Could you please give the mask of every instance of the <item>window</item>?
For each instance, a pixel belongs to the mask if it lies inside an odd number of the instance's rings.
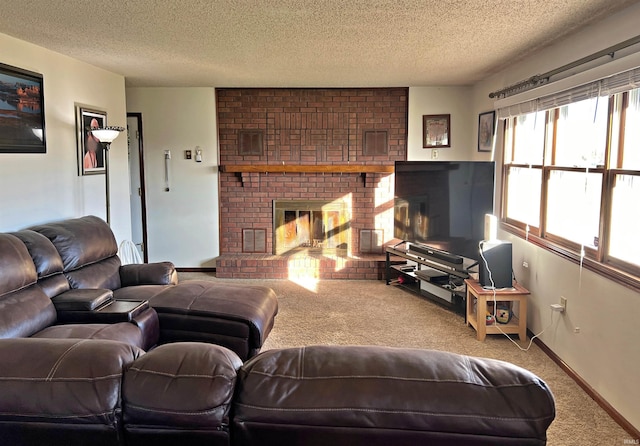
[[[622,144],[625,149],[619,167],[626,169],[640,170],[640,125],[638,125],[640,122],[640,89],[629,91],[625,108],[625,125],[623,133]]]
[[[507,143],[508,147],[505,151],[505,163],[507,167],[507,176],[506,181],[508,193],[505,202],[508,217],[513,223],[525,228],[538,228],[540,224],[540,210],[542,183],[542,173],[545,139],[546,114],[544,111],[520,115],[507,124]]]
[[[592,248],[598,245],[602,181],[602,174],[579,171],[550,170],[547,182],[547,197],[545,210],[546,218],[545,229],[550,238],[554,236],[573,243]]]
[[[635,265],[639,265],[640,242],[637,227],[640,216],[640,212],[637,206],[628,206],[632,203],[636,203],[640,194],[640,176],[636,175],[627,175],[622,174],[615,175],[613,180],[611,214],[609,250],[609,254],[612,259],[618,259],[622,262]]]
[[[540,110],[507,117],[504,128],[504,154],[502,219],[506,229],[525,237],[533,237],[532,241],[585,264],[592,269],[640,289],[640,232],[636,229],[640,216],[640,208],[637,204],[640,193],[640,89],[600,95],[588,95]]]
[[[539,228],[540,216],[540,208],[542,184],[542,168],[512,166],[508,168],[507,182],[506,180],[508,193],[506,199],[506,211],[508,218],[512,219],[516,222],[521,222],[525,225],[531,227]]]
[[[559,166],[604,166],[605,151],[607,138],[608,108],[608,99],[598,97],[566,105],[555,110],[557,116],[556,127],[556,143],[554,149],[555,159],[551,164]]]
[[[542,165],[543,155],[545,131],[545,111],[517,116],[515,120],[514,139],[514,148],[513,157],[515,163],[526,164]]]

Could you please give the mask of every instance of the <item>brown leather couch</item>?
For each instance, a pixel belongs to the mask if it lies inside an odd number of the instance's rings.
[[[203,343],[175,343],[162,345],[146,353],[136,347],[115,341],[25,338],[0,340],[0,441],[0,445],[173,445],[178,444],[220,446],[326,446],[500,445],[537,446],[546,444],[546,431],[556,415],[553,396],[543,381],[528,371],[508,363],[435,351],[367,346],[321,346],[265,351],[243,364],[239,357],[224,347]]]
[[[62,257],[52,242],[43,234],[31,229],[10,233],[0,234],[0,338],[29,337],[59,339],[63,338],[106,339],[124,342],[133,346],[147,349],[158,343],[159,327],[157,313],[144,302],[150,294],[145,288],[150,287],[156,293],[178,282],[173,264],[135,265],[120,268],[118,257],[109,248],[115,241],[109,228],[101,233],[102,225],[95,225],[98,230],[91,238],[95,242],[90,244],[72,241],[77,236],[69,232],[58,238],[58,242],[66,244]],[[124,286],[142,290],[136,303],[121,311],[100,311],[110,309],[115,301],[114,294]],[[132,277],[147,279],[137,282],[132,281]]]
[[[272,290],[259,287],[240,287],[225,283],[217,294],[210,283],[192,282],[178,284],[172,263],[120,266],[111,230],[97,217],[85,217],[0,235],[0,445],[285,445],[414,445],[543,445],[555,413],[553,396],[543,381],[529,372],[507,363],[431,351],[374,347],[314,347],[258,352],[273,324],[278,305]],[[225,330],[229,330],[229,347],[213,343],[225,343]],[[238,308],[230,296],[242,301]]]
[[[191,281],[178,284],[177,274],[173,264],[169,262],[146,264],[122,265],[117,254],[117,243],[109,226],[98,217],[88,216],[39,225],[9,234],[0,234],[0,265],[6,266],[0,273],[0,279],[8,278],[0,287],[0,302],[15,302],[10,312],[0,316],[0,337],[28,336],[52,338],[68,338],[73,337],[121,340],[146,350],[157,344],[182,341],[200,341],[218,344],[233,350],[243,361],[258,353],[273,326],[277,312],[277,299],[273,290],[266,287],[204,281]]]

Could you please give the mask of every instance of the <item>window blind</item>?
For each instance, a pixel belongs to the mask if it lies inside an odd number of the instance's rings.
[[[497,115],[499,119],[506,119],[524,114],[547,110],[599,96],[605,97],[640,87],[640,67],[611,76],[562,91],[535,99],[497,109]]]

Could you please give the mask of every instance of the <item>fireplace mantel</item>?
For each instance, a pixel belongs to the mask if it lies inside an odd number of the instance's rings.
[[[219,165],[219,172],[236,173],[394,173],[394,165],[375,165],[353,164],[317,164],[311,165],[289,164],[277,164],[247,165]]]
[[[394,173],[394,165],[375,165],[353,164],[317,164],[311,165],[289,164],[268,164],[256,165],[236,164],[234,165],[219,165],[219,171],[226,173],[236,173],[244,186],[244,178],[242,174],[247,173],[345,173],[353,173],[362,175],[364,184],[367,182],[366,175],[369,173]]]

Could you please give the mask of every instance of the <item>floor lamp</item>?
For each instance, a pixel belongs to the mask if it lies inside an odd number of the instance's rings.
[[[109,153],[110,145],[125,128],[124,127],[110,126],[102,128],[91,129],[93,136],[103,145],[104,149],[105,184],[106,210],[106,222],[110,224],[110,197],[109,174]]]

